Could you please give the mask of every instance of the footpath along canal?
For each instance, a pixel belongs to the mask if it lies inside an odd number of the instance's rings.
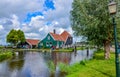
[[[11,59],[2,61],[1,63],[0,61],[0,77],[63,77],[66,75],[62,73],[61,73],[58,66],[59,63],[64,63],[68,65],[74,64],[74,63],[82,61],[80,60],[91,59],[93,56],[94,50],[89,50],[89,54],[88,56],[87,50],[80,50],[76,52],[32,52],[26,51],[16,52],[16,55]],[[49,64],[53,63],[55,66],[55,68],[54,68]],[[51,68],[55,71],[54,74],[52,73],[51,72]]]

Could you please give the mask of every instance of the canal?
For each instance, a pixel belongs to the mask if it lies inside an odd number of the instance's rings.
[[[71,65],[77,62],[81,62],[79,61],[86,59],[91,59],[93,56],[94,50],[89,50],[89,54],[88,55],[87,50],[80,50],[76,52],[30,52],[26,51],[20,52],[16,52],[16,55],[11,59],[0,62],[0,77],[64,77],[64,74],[61,74],[58,66],[59,63],[63,63],[69,65]],[[50,69],[51,71],[50,64],[51,63],[52,63],[56,66],[55,67],[53,70],[56,72],[53,74],[51,74]]]

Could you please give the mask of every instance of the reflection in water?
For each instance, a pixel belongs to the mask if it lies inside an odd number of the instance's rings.
[[[49,71],[45,62],[44,61],[42,54],[40,54],[36,52],[28,52],[30,53],[26,54],[24,66],[22,72],[22,77],[49,77]]]
[[[23,68],[24,60],[19,60],[17,61],[10,61],[9,63],[9,67],[11,71],[15,70],[16,69],[21,70],[22,66]]]
[[[51,74],[50,73],[49,62],[51,61],[55,66],[56,67],[52,70],[55,70],[55,75],[51,76],[52,77],[64,77],[62,73],[60,71],[58,65],[61,62],[67,64],[72,64],[76,62],[78,62],[84,59],[88,59],[92,58],[93,52],[94,51],[90,51],[88,56],[86,50],[83,51],[71,52],[44,52],[46,53],[38,52],[19,52],[15,53],[17,54],[13,59],[7,60],[3,62],[0,63],[0,77],[50,77]]]
[[[15,56],[9,61],[8,62],[9,69],[12,71],[15,70],[21,70],[24,64],[24,56],[25,56],[24,52],[16,52],[17,55]]]
[[[61,62],[62,63],[69,64],[69,63],[71,59],[71,52],[63,52],[65,53],[61,52],[52,52],[52,59],[55,65],[56,65]]]
[[[7,62],[5,61],[1,63],[0,64],[0,77],[10,77],[9,74],[8,67],[7,66]]]
[[[95,50],[89,50],[89,54],[88,56],[87,50],[79,50],[79,51],[72,53],[70,64],[75,64],[73,63],[79,62],[86,59],[91,59],[93,56],[93,54]]]

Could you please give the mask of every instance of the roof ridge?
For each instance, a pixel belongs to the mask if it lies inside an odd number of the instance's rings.
[[[54,39],[55,40],[64,41],[60,34],[55,34],[51,32],[49,32],[50,34]]]

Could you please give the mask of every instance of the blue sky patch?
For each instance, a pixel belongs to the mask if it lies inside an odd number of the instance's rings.
[[[50,24],[52,23],[48,21],[46,24],[48,26],[52,25]]]
[[[31,12],[27,13],[26,17],[27,16],[24,21],[25,23],[29,23],[30,22],[32,17],[35,17],[39,15],[39,16],[43,16],[43,13],[41,12]],[[54,10],[55,9],[54,4],[52,0],[45,0],[43,6],[45,7],[44,11],[48,11],[46,10],[50,9]],[[49,24],[50,23],[46,24],[49,25]]]
[[[24,22],[30,22],[32,17],[34,17],[39,16],[37,15],[43,16],[42,12],[31,12],[33,13],[28,13],[26,19],[25,18]]]
[[[48,8],[46,9],[50,9],[54,10],[55,9],[54,4],[52,0],[45,0],[44,5],[44,7]]]

